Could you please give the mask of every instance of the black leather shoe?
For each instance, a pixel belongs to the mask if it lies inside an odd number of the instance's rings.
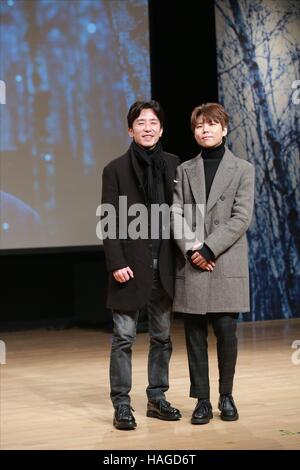
[[[116,407],[114,415],[113,424],[116,429],[125,430],[132,430],[136,428],[136,422],[134,417],[132,413],[132,409],[134,411],[129,404],[121,404]]]
[[[226,394],[228,395],[220,395],[220,397],[218,407],[221,412],[220,416],[222,420],[227,421],[234,421],[239,419],[239,417],[238,412],[231,394]]]
[[[213,417],[212,409],[212,405],[208,399],[198,399],[197,405],[196,406],[192,415],[191,422],[193,424],[205,424],[209,422]]]
[[[161,400],[153,402],[154,401],[149,401],[147,405],[147,414],[146,412],[147,417],[151,417],[161,419],[161,420],[172,421],[178,420],[181,418],[181,414],[179,410],[175,408],[172,407],[170,403],[163,399],[161,399]]]

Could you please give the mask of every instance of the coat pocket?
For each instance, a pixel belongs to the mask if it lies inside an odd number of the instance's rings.
[[[248,255],[247,244],[241,243],[237,243],[239,244],[234,245],[227,250],[222,256],[222,269],[224,277],[246,277],[249,275],[248,266]]]

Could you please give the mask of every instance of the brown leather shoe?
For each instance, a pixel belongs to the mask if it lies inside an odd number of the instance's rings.
[[[132,409],[134,411],[129,404],[121,404],[116,407],[114,415],[113,424],[116,429],[125,430],[132,430],[136,428],[136,422],[134,417],[132,413]]]
[[[162,399],[158,401],[149,401],[147,405],[147,414],[146,412],[147,417],[151,417],[161,419],[161,420],[172,421],[178,420],[181,418],[181,414],[179,410],[175,408],[172,407],[170,403],[163,399]]]

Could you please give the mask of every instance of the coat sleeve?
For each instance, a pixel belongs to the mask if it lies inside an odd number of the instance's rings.
[[[184,184],[183,177],[183,169],[181,165],[177,169],[174,185],[173,203],[171,213],[171,233],[177,246],[178,246],[184,257],[186,257],[187,251],[191,249],[196,243],[200,245],[200,241],[197,238],[196,233],[193,231],[189,222],[192,218],[192,213],[188,213],[189,209],[192,210],[192,206],[185,201],[183,188]]]
[[[103,240],[105,255],[107,268],[108,272],[117,270],[128,266],[123,250],[121,242],[118,238],[119,229],[119,194],[117,176],[113,167],[105,167],[103,171],[102,180],[102,197],[101,204],[110,204],[114,208],[116,217],[116,237],[105,236]]]
[[[247,162],[242,173],[237,191],[235,197],[230,219],[226,222],[218,226],[218,228],[208,235],[204,242],[212,251],[216,258],[236,242],[246,231],[250,225],[253,211],[254,199],[254,169],[253,165]]]

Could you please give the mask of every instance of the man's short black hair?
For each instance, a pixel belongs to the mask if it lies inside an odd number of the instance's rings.
[[[137,101],[131,105],[131,106],[128,112],[127,117],[128,128],[131,129],[133,125],[133,122],[138,118],[140,114],[143,109],[152,109],[155,114],[159,120],[160,122],[161,127],[163,128],[164,122],[164,112],[160,103],[154,100],[150,100],[152,101]]]

